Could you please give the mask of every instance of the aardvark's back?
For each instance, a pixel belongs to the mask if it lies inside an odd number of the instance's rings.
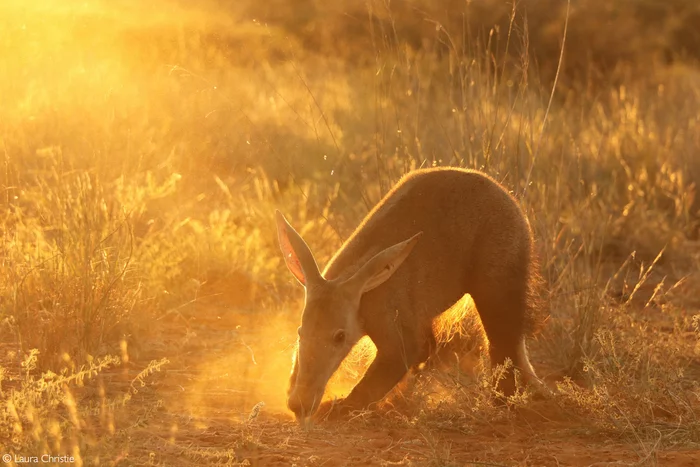
[[[370,213],[329,263],[324,274],[327,279],[350,274],[374,254],[419,232],[425,233],[405,263],[425,272],[426,280],[430,275],[438,281],[445,281],[447,277],[464,276],[491,263],[501,269],[519,265],[523,260],[523,251],[530,252],[531,236],[528,223],[515,199],[491,178],[477,171],[452,168],[437,168],[414,171],[403,177]]]

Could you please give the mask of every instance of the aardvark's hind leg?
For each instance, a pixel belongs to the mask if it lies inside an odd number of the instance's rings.
[[[518,369],[526,383],[537,379],[533,369],[528,359],[525,344],[524,320],[527,309],[527,301],[526,290],[524,286],[512,285],[505,291],[501,283],[501,288],[491,287],[483,287],[480,292],[472,294],[489,343],[490,360],[492,365],[503,365],[507,358],[511,360],[514,367]],[[515,392],[515,383],[514,374],[512,368],[499,383],[499,388],[507,397]]]

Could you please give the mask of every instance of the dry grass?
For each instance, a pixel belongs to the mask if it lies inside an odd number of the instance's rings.
[[[700,244],[700,90],[698,6],[690,1],[572,2],[558,86],[553,88],[566,16],[566,2],[426,2],[319,2],[179,2],[90,1],[6,0],[0,6],[0,392],[0,454],[74,456],[77,464],[170,464],[389,465],[585,465],[619,461],[629,465],[692,465],[699,460]],[[549,396],[524,392],[507,411],[492,404],[496,378],[479,352],[478,323],[456,307],[467,336],[437,326],[447,339],[442,366],[411,378],[381,409],[339,426],[296,427],[283,407],[301,294],[279,259],[272,214],[276,207],[288,214],[322,259],[327,259],[382,194],[408,169],[429,165],[456,165],[483,169],[517,193],[537,235],[550,317],[532,346],[534,366],[556,392]],[[364,342],[330,384],[328,396],[346,394],[373,355],[371,342]]]

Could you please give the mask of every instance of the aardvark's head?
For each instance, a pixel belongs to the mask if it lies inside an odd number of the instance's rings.
[[[405,241],[389,247],[375,255],[364,264],[349,278],[327,280],[321,275],[316,262],[307,244],[278,210],[276,216],[279,244],[287,266],[294,276],[305,288],[305,302],[298,334],[298,345],[294,357],[287,402],[289,408],[300,421],[312,415],[319,406],[328,381],[355,344],[364,335],[358,313],[362,294],[384,283],[407,257],[420,237],[420,233]]]

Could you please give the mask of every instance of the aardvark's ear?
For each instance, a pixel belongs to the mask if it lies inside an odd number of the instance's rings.
[[[420,232],[409,239],[387,248],[377,254],[364,264],[348,281],[351,281],[364,293],[375,288],[383,283],[391,277],[397,269],[409,255],[424,232]]]
[[[307,244],[288,222],[280,212],[276,210],[276,221],[280,248],[287,266],[292,273],[303,286],[307,287],[310,283],[319,282],[322,278],[316,262]]]

